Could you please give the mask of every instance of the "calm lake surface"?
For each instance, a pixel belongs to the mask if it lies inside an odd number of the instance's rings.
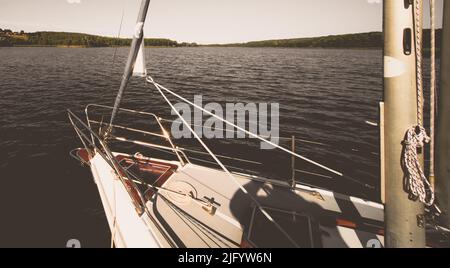
[[[0,161],[2,227],[0,233],[0,246],[40,246],[63,247],[69,239],[77,238],[83,247],[109,247],[110,235],[97,190],[89,171],[69,156],[69,150],[81,146],[68,120],[66,108],[80,114],[88,103],[112,104],[119,85],[128,50],[120,47],[113,65],[114,48],[76,49],[52,48],[0,48]],[[378,122],[378,103],[382,96],[382,52],[378,50],[359,50],[244,48],[147,48],[148,67],[153,79],[193,101],[193,95],[202,94],[204,102],[271,102],[280,104],[280,135],[313,141],[321,144],[297,142],[297,149],[301,154],[344,173],[345,177],[316,177],[300,173],[295,176],[300,181],[373,200],[379,200],[378,128],[365,124],[366,120]],[[139,79],[133,79],[124,99],[123,107],[154,112],[170,118],[170,109],[155,90]],[[259,142],[248,142],[242,150],[232,147],[219,153],[268,161],[279,168],[279,179],[285,179],[290,173],[290,157],[273,151],[258,151]],[[295,168],[332,175],[298,160]],[[266,169],[268,175],[278,174],[275,168]],[[281,145],[290,148],[290,141],[282,141]]]

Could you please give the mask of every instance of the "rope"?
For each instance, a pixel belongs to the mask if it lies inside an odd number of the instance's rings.
[[[414,18],[415,35],[416,61],[416,69],[417,91],[417,117],[418,125],[423,126],[423,82],[422,77],[423,79],[422,70],[422,38],[421,40],[423,30],[422,25],[422,4],[423,0],[415,0],[414,9],[415,7]]]
[[[419,157],[417,152],[419,148],[423,148],[425,144],[430,140],[423,127],[412,128],[407,131],[406,137],[404,143],[404,153],[402,161],[403,166],[406,170],[405,175],[406,180],[405,185],[405,189],[413,200],[418,200],[428,206],[432,206],[434,202],[434,196],[433,189],[427,179],[420,165]]]
[[[417,93],[417,126],[413,126],[407,130],[403,144],[404,148],[402,156],[402,163],[405,175],[405,191],[409,193],[411,199],[418,200],[428,206],[432,206],[434,202],[434,189],[428,181],[422,168],[418,154],[419,148],[423,151],[426,143],[430,142],[430,138],[427,134],[425,129],[423,126],[423,88],[422,65],[422,18],[422,10],[423,4],[422,0],[415,0],[414,5],[415,48],[416,52],[416,71]]]

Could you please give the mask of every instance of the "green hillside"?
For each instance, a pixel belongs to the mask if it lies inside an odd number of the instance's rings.
[[[349,34],[341,35],[333,35],[320,37],[306,38],[283,39],[273,40],[256,41],[245,43],[210,45],[213,46],[238,47],[280,47],[305,48],[309,47],[314,48],[383,48],[383,36],[381,32],[370,32],[368,33]],[[426,48],[430,46],[430,30],[425,29],[424,32],[424,47]],[[440,44],[441,30],[437,30],[437,44]]]
[[[15,32],[0,29],[0,46],[55,46],[78,47],[98,47],[129,46],[132,39],[106,37],[79,33],[59,32],[35,32],[33,33]],[[300,48],[382,48],[383,44],[383,36],[381,32],[363,33],[339,35],[334,35],[319,37],[256,41],[245,43],[207,45],[209,46],[232,47],[275,47]],[[181,43],[168,39],[162,39],[150,38],[145,40],[145,46],[151,46],[174,47],[188,47],[199,46],[195,43]],[[429,49],[430,30],[424,30],[424,47]],[[437,44],[440,44],[442,30],[437,30]]]
[[[79,33],[59,32],[37,32],[31,33],[17,32],[13,32],[9,30],[0,30],[0,46],[56,46],[79,47],[101,47],[124,46],[129,46],[131,43],[131,39],[106,37],[86,34]],[[175,41],[167,39],[147,38],[145,41],[146,46],[161,46],[168,47],[191,46],[196,46],[196,44],[184,43],[179,43]]]

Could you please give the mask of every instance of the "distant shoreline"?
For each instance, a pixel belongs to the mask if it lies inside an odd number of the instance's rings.
[[[72,46],[64,45],[15,45],[11,46],[0,46],[0,48],[5,47],[25,48],[40,48],[38,47],[45,48],[83,48],[87,49],[98,48],[129,48],[129,46],[118,46],[98,47],[93,47],[77,45],[70,45]],[[160,46],[144,46],[147,48],[176,48],[178,47]]]
[[[145,38],[145,47],[222,47],[275,48],[314,48],[337,49],[383,49],[383,34],[380,32],[369,32],[367,33],[361,33],[302,38],[280,39],[246,42],[247,43],[216,44],[203,44],[180,42],[168,39],[158,38]],[[129,47],[132,39],[107,37],[79,33],[59,32],[42,32],[26,33],[22,31],[20,33],[9,30],[0,30],[0,47],[49,47],[72,48],[119,47]],[[424,29],[424,49],[429,48],[430,29]],[[437,43],[440,44],[442,30],[440,28],[437,32]]]
[[[199,45],[195,47],[182,47],[160,46],[145,46],[145,48],[171,48],[175,49],[190,48],[239,48],[258,49],[256,48],[265,49],[275,48],[282,49],[325,49],[323,50],[330,49],[355,50],[381,50],[381,47],[256,47],[234,46],[226,46],[204,45]],[[69,48],[67,49],[74,48],[92,49],[99,48],[129,48],[129,46],[116,46],[100,47],[78,46],[54,45],[16,45],[12,46],[0,46],[0,48],[4,47],[17,48]]]

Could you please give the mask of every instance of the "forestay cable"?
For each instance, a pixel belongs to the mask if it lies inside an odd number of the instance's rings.
[[[111,237],[111,242],[110,246],[112,249],[115,245],[115,240],[117,229],[117,212],[116,191],[116,184],[114,180],[113,183],[113,197],[114,201],[113,202],[114,206],[113,225]],[[125,11],[125,7],[123,2],[122,11],[122,13],[119,27],[117,37],[118,40],[120,38],[123,22]],[[115,63],[117,54],[117,43],[114,49],[114,51],[112,63],[112,72],[114,72]],[[100,124],[100,130],[102,126]]]
[[[163,90],[168,93],[200,110],[209,115],[223,122],[228,125],[232,126],[237,129],[245,133],[254,138],[256,138],[285,152],[321,168],[328,171],[340,176],[344,176],[342,173],[330,168],[323,165],[299,154],[291,151],[281,146],[262,137],[232,123],[222,118],[199,106],[183,97],[157,83],[149,76],[148,76],[146,81],[152,84],[159,89]]]
[[[248,192],[217,157],[201,139],[198,135],[192,128],[188,122],[183,118],[179,112],[173,105],[164,93],[161,86],[155,82],[149,75],[146,80],[150,83],[154,85],[161,95],[165,100],[174,112],[180,119],[184,124],[190,131],[198,141],[211,156],[228,176],[240,189],[243,193],[250,197],[252,201],[266,218],[275,225],[278,230],[296,247],[300,247],[295,241],[268,213],[252,195],[248,193]]]

